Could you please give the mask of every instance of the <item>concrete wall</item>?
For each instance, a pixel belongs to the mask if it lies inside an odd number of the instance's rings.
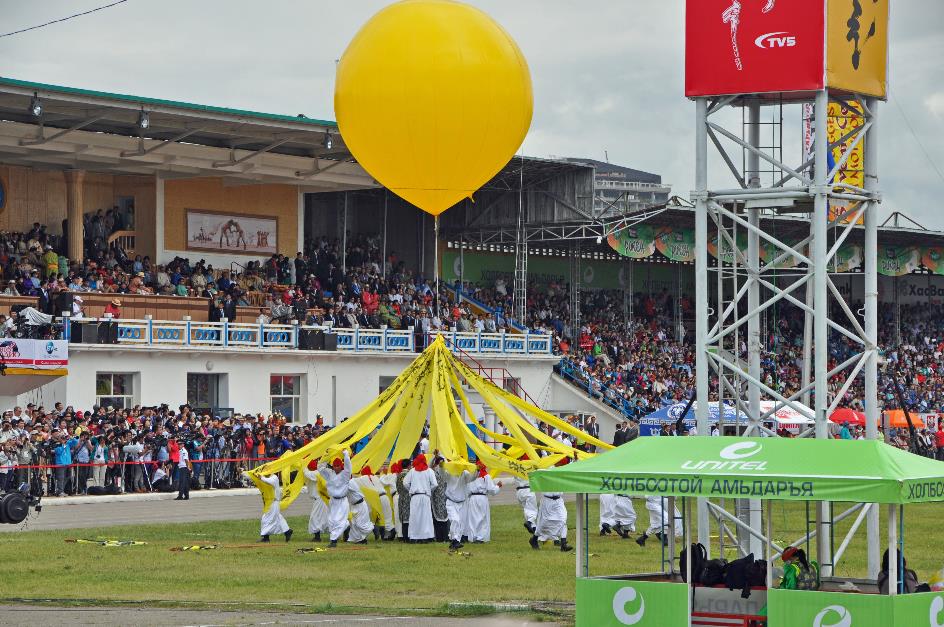
[[[207,373],[224,375],[221,390],[220,406],[231,407],[240,412],[270,412],[269,377],[274,374],[301,375],[301,414],[313,422],[315,414],[322,414],[329,423],[353,414],[380,393],[381,377],[396,377],[417,355],[375,355],[247,349],[187,349],[179,347],[152,348],[121,346],[72,344],[70,348],[69,376],[33,393],[28,402],[42,402],[47,406],[57,401],[87,410],[95,404],[96,374],[101,373],[132,373],[134,403],[147,406],[165,403],[174,408],[186,402],[187,373]],[[507,369],[534,398],[541,398],[534,393],[547,390],[555,359],[531,356],[488,359],[481,361],[486,367]]]

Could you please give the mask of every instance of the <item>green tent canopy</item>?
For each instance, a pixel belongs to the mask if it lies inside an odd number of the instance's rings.
[[[645,494],[669,496],[730,497],[785,500],[843,501],[900,504],[944,500],[944,463],[905,452],[875,440],[861,440],[713,437],[643,437],[592,458],[558,467],[530,473],[531,489],[543,492]]]

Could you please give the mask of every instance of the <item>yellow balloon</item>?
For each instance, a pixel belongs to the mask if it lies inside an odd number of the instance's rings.
[[[430,214],[437,215],[473,193],[494,176],[514,156],[529,129],[533,107],[532,87],[528,65],[516,43],[500,25],[479,9],[447,0],[405,0],[382,9],[367,22],[355,36],[338,62],[334,108],[342,138],[354,157],[370,175],[393,192]]]

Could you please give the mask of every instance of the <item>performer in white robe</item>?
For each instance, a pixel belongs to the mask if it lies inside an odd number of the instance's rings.
[[[392,507],[394,514],[394,529],[395,533],[393,537],[388,539],[402,538],[402,522],[399,513],[399,496],[397,488],[397,478],[401,469],[399,462],[393,462],[388,467],[388,473],[381,475],[381,481],[388,490],[392,498]]]
[[[418,542],[425,543],[432,542],[435,536],[433,522],[431,504],[431,494],[437,483],[434,472],[428,468],[425,454],[418,454],[414,460],[411,469],[404,478],[404,486],[408,488],[410,497],[408,536],[410,542]]]
[[[665,546],[669,542],[666,534],[668,530],[673,524],[669,517],[669,513],[665,509],[664,505],[667,505],[667,498],[653,495],[646,495],[646,507],[649,512],[650,523],[645,533],[635,540],[640,546],[644,546],[647,539],[650,535],[655,535]],[[676,537],[682,537],[682,532],[681,517],[677,508],[674,509],[674,531]]]
[[[486,468],[479,462],[479,474],[467,484],[467,503],[468,539],[474,543],[481,543],[490,541],[490,508],[488,497],[499,493],[501,484],[496,484],[488,473]]]
[[[616,524],[614,508],[615,504],[615,495],[602,492],[599,496],[599,502],[600,536],[609,535],[612,531],[612,527]]]
[[[312,499],[312,510],[309,518],[308,531],[312,538],[312,542],[321,542],[321,532],[328,533],[328,508],[318,491],[317,486],[318,475],[317,470],[317,462],[312,459],[304,472],[309,493]]]
[[[474,473],[464,469],[459,475],[447,474],[446,499],[446,505],[450,526],[449,530],[450,550],[455,550],[463,546],[461,539],[466,534],[467,518],[467,484],[475,477]]]
[[[270,534],[284,534],[286,543],[290,540],[293,532],[280,511],[280,503],[282,495],[282,491],[279,477],[275,474],[261,477],[262,481],[272,486],[274,491],[274,495],[273,500],[269,507],[263,514],[261,520],[260,542],[270,542]]]
[[[388,506],[392,504],[389,514],[389,519],[386,511],[384,511],[384,522],[386,533],[384,540],[390,541],[394,540],[400,535],[402,530],[400,521],[398,517],[393,514],[397,511],[398,503],[398,496],[396,486],[396,481],[399,470],[395,470],[396,465],[391,465],[387,473],[381,474],[378,478],[379,482],[384,489],[384,492],[381,497],[383,503],[387,503]],[[393,527],[386,526],[388,519]]]
[[[390,500],[385,486],[381,478],[373,474],[369,466],[365,465],[360,472],[360,476],[356,480],[362,492],[368,490],[377,494],[380,505],[381,524],[385,530],[382,537],[378,526],[374,530],[375,539],[389,540],[394,533],[394,524],[393,513]]]
[[[613,528],[623,539],[629,539],[629,534],[636,531],[635,523],[637,518],[631,498],[625,494],[615,494],[612,509],[613,517],[615,521]]]
[[[549,540],[560,540],[560,550],[564,552],[569,551],[573,548],[567,544],[566,538],[567,532],[567,512],[561,492],[547,492],[540,495],[537,520],[535,533],[530,538],[530,544],[535,551],[541,547],[539,543]]]
[[[514,484],[516,497],[524,515],[524,526],[531,535],[535,532],[535,526],[538,512],[536,499],[534,494],[530,488],[529,480],[525,478],[514,477]]]
[[[329,518],[328,523],[330,538],[330,547],[337,547],[337,541],[349,527],[348,517],[350,512],[350,507],[348,499],[349,482],[352,477],[351,463],[349,454],[346,449],[343,454],[344,460],[334,459],[330,468],[324,461],[319,466],[319,471],[325,480],[330,501],[328,507]]]
[[[352,515],[347,542],[361,544],[366,544],[368,535],[373,532],[374,526],[369,507],[363,495],[360,483],[357,478],[353,478],[349,481],[348,488],[348,499]]]

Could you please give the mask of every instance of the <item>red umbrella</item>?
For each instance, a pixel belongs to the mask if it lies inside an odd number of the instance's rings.
[[[864,413],[855,411],[849,408],[839,408],[830,415],[829,420],[837,424],[848,423],[851,425],[859,425],[864,426],[866,423],[866,418]]]

